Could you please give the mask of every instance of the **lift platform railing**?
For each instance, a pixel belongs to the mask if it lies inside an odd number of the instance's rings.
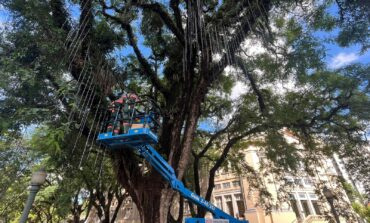
[[[157,133],[159,129],[160,123],[160,116],[161,116],[159,107],[151,100],[143,100],[137,101],[129,100],[124,103],[120,104],[116,103],[112,103],[109,108],[110,112],[103,124],[103,129],[108,130],[104,132],[110,132],[108,129],[110,125],[112,135],[126,134],[131,128],[149,128],[152,132]],[[115,132],[116,129],[119,132]]]

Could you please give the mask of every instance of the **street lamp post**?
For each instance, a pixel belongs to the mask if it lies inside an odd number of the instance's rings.
[[[332,213],[335,219],[336,223],[340,223],[339,217],[334,206],[334,200],[335,196],[332,191],[325,186],[323,189],[323,193],[326,198],[327,199],[329,204],[330,204],[331,210]]]
[[[40,188],[43,183],[44,185],[44,183],[46,179],[46,175],[47,175],[44,169],[40,169],[40,170],[33,173],[31,178],[30,193],[27,200],[26,204],[23,210],[22,215],[20,219],[19,223],[26,223],[30,210],[35,199],[36,195]]]

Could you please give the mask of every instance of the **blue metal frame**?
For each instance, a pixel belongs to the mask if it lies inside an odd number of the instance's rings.
[[[198,218],[187,218],[186,220],[185,218],[185,223],[229,223],[229,220],[225,219],[214,219]]]
[[[138,128],[134,129],[133,128],[129,129],[127,134],[113,135],[112,131],[107,133],[102,133],[98,135],[98,142],[100,142],[105,145],[110,147],[111,148],[122,148],[122,146],[129,146],[134,147],[139,146],[145,144],[154,144],[158,143],[158,139],[157,137],[150,129],[146,128]]]
[[[180,193],[185,198],[189,201],[203,208],[212,213],[215,219],[195,218],[187,218],[184,223],[249,223],[245,220],[238,220],[226,213],[195,193],[186,188],[181,181],[177,179],[174,169],[167,163],[164,159],[150,144],[155,144],[159,141],[157,137],[149,128],[139,128],[137,129],[130,129],[127,134],[116,135],[112,135],[112,133],[101,133],[98,137],[98,141],[113,149],[125,147],[133,148],[141,154],[170,184],[172,188]]]

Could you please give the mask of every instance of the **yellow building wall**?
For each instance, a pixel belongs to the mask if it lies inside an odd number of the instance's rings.
[[[266,216],[266,223],[291,223],[295,221],[296,219],[294,212],[273,212],[268,216]]]

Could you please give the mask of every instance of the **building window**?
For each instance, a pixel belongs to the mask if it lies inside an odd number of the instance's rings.
[[[233,181],[232,184],[233,182],[233,187],[240,187],[240,181]]]
[[[300,214],[296,200],[294,200],[294,198],[290,200],[290,203],[293,210],[298,220],[299,219],[301,218]]]
[[[244,201],[242,197],[242,194],[236,194],[234,195],[235,197],[238,210],[238,213],[240,217],[244,217],[245,209]]]
[[[317,198],[316,194],[312,193],[310,193],[309,196],[309,198],[313,200],[317,200]]]
[[[310,199],[312,206],[316,214],[317,215],[321,215],[320,207],[318,203],[316,194],[312,193],[309,193],[308,195]]]
[[[232,216],[234,216],[234,210],[233,208],[232,199],[231,195],[226,195],[225,198],[226,202],[227,212]]]
[[[223,188],[226,189],[231,187],[230,182],[226,182],[228,183],[223,183]]]
[[[303,211],[306,217],[309,215],[310,215],[310,210],[308,204],[308,200],[300,200]]]
[[[215,184],[215,185],[214,189],[217,190],[221,189],[221,184]]]
[[[290,184],[294,183],[294,179],[293,178],[289,176],[285,176],[284,179],[284,180],[286,184]]]
[[[223,209],[222,202],[222,197],[221,196],[217,196],[216,198],[215,196],[215,202],[216,206],[220,209]]]
[[[312,179],[306,178],[304,180],[305,185],[308,186],[313,186],[313,182],[310,180]]]
[[[317,215],[321,215],[320,207],[317,200],[312,200],[311,202],[316,214]]]
[[[306,194],[304,193],[299,193],[299,199],[306,199]]]
[[[302,179],[297,178],[295,179],[294,180],[294,184],[298,186],[303,186],[303,182]]]
[[[300,192],[302,193],[298,193],[299,198],[303,213],[304,213],[305,217],[306,217],[311,214],[311,213],[308,202],[310,201],[307,198],[307,197],[306,193]]]

